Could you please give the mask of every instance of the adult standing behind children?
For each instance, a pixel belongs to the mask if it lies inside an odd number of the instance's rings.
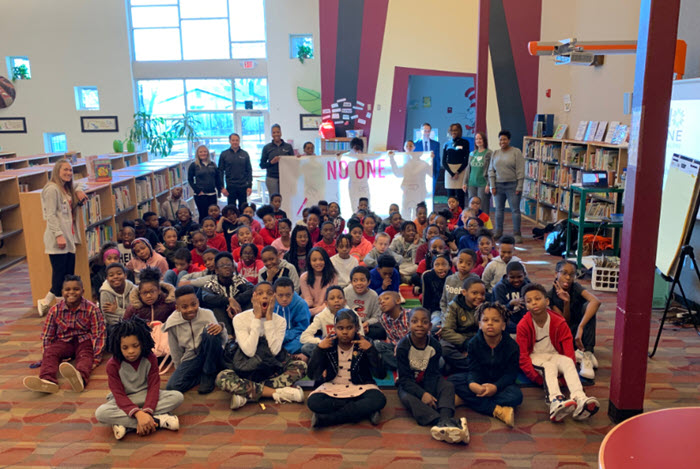
[[[510,146],[511,133],[507,130],[500,130],[499,135],[499,141],[500,149],[494,151],[489,166],[488,172],[490,192],[495,198],[496,214],[494,239],[498,239],[503,233],[504,214],[506,198],[511,209],[514,234],[516,243],[522,243],[521,230],[521,223],[520,200],[522,194],[524,181],[524,158],[520,149]]]
[[[221,192],[227,197],[229,205],[237,205],[238,209],[242,211],[244,203],[247,203],[247,197],[251,195],[252,189],[252,168],[249,154],[240,147],[240,137],[237,133],[233,133],[229,136],[230,148],[225,150],[220,154],[219,161],[219,167],[226,186]]]
[[[211,159],[209,150],[204,144],[197,147],[195,159],[188,169],[188,183],[192,187],[194,194],[194,200],[198,210],[200,223],[208,214],[208,206],[217,204],[218,196],[222,189],[222,182],[221,171]]]
[[[42,190],[41,197],[43,216],[47,223],[44,238],[45,253],[49,255],[52,268],[52,277],[51,288],[45,297],[37,301],[37,307],[40,317],[45,315],[54,299],[61,297],[63,282],[66,275],[73,275],[75,270],[75,260],[76,244],[80,242],[80,236],[75,224],[76,208],[86,201],[87,197],[81,186],[74,183],[71,163],[65,159],[61,159],[54,165],[51,178]]]
[[[266,185],[269,194],[280,193],[279,174],[279,161],[282,156],[287,155],[294,155],[294,151],[292,146],[282,140],[282,132],[279,124],[274,124],[271,128],[272,141],[264,146],[262,151],[260,163],[260,168],[267,170],[266,181]]]
[[[469,163],[464,174],[463,190],[468,193],[470,199],[476,196],[483,202],[484,212],[488,215],[490,204],[490,190],[488,180],[488,172],[492,155],[492,151],[488,149],[488,141],[484,132],[477,132],[475,136],[475,144],[476,148],[470,154]]]
[[[464,194],[462,188],[464,177],[464,172],[468,165],[470,149],[470,143],[466,140],[462,138],[462,127],[460,123],[455,123],[450,126],[450,133],[452,140],[446,144],[443,150],[443,165],[445,169],[445,185],[448,197],[455,197],[460,206],[464,206]]]
[[[422,126],[422,139],[414,141],[415,147],[415,151],[419,152],[421,151],[425,152],[429,151],[433,152],[432,168],[433,180],[433,198],[435,195],[437,186],[437,182],[439,179],[441,165],[440,161],[440,146],[438,141],[431,139],[431,135],[432,129],[430,124],[426,122]]]

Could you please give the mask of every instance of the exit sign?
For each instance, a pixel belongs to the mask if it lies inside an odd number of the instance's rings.
[[[257,63],[253,60],[244,60],[246,61],[242,61],[241,64],[244,69],[251,69],[255,68],[256,64]]]

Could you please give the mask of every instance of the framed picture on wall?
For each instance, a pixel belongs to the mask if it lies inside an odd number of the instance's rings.
[[[300,130],[318,130],[320,125],[322,122],[322,115],[306,114],[300,114]]]
[[[0,133],[27,133],[26,120],[24,117],[18,117],[14,118],[0,118]]]
[[[119,129],[117,116],[81,116],[81,132],[118,132]]]

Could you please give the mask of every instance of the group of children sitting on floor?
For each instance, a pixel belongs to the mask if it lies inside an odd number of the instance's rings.
[[[454,443],[470,441],[466,419],[455,420],[455,405],[462,404],[514,427],[514,410],[523,399],[516,381],[520,369],[530,381],[544,386],[551,421],[558,422],[569,416],[582,421],[599,411],[599,401],[584,394],[579,377],[594,379],[595,315],[601,303],[576,281],[576,265],[565,260],[556,264],[556,278],[550,291],[529,281],[512,237],[503,235],[495,249],[488,215],[481,211],[479,198],[472,198],[469,209],[462,210],[451,197],[446,211],[428,215],[424,203],[417,206],[417,219],[403,221],[396,206],[384,221],[372,212],[365,197],[346,224],[338,204],[320,201],[294,226],[281,209],[281,196],[273,193],[270,206],[237,208],[212,206],[198,225],[185,205],[173,212],[178,219],[163,223],[154,212],[122,227],[119,243],[105,243],[92,273],[92,286],[99,291],[99,307],[84,297],[81,278],[67,275],[61,300],[49,310],[42,335],[43,356],[39,375],[24,378],[26,388],[51,394],[58,391],[57,373],[67,379],[74,391],[82,391],[105,351],[113,354],[107,364],[109,400],[96,411],[98,421],[111,425],[117,440],[132,430],[143,436],[159,428],[177,430],[180,422],[170,412],[183,401],[183,393],[196,386],[202,395],[219,388],[231,394],[231,410],[268,397],[277,402],[304,402],[305,395],[296,383],[306,376],[315,381],[315,390],[306,397],[314,428],[368,419],[376,426],[386,399],[374,379],[384,379],[388,370],[398,370],[398,397],[420,425],[429,426],[434,439]],[[399,285],[419,296],[422,305],[406,311]],[[161,392],[160,377],[172,363],[175,369]],[[559,386],[559,374],[563,376],[571,396],[566,399]],[[75,367],[64,360],[75,357]]]

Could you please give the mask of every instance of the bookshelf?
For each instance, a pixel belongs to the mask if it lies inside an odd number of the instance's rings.
[[[622,186],[624,181],[623,174],[627,166],[627,145],[614,145],[601,142],[585,142],[563,139],[524,137],[525,178],[521,206],[522,215],[540,225],[546,225],[568,217],[568,212],[571,199],[570,186],[581,182],[581,173],[585,170],[607,170],[610,185],[616,187]],[[609,216],[616,211],[616,204],[623,192],[615,192],[606,197],[591,193],[584,193],[587,211],[592,210],[598,216]],[[573,193],[574,213],[578,217],[577,209],[580,201],[581,193]]]
[[[15,153],[0,153],[0,172],[16,169],[20,169],[44,165],[53,165],[56,161],[62,158],[67,157],[68,153],[51,153],[17,157]],[[71,154],[75,154],[79,157],[81,153],[73,152]]]
[[[320,151],[320,155],[333,155],[350,151],[350,143],[353,138],[341,137],[327,139],[317,138],[316,141],[316,146]],[[367,137],[357,137],[361,138],[364,144],[365,152],[367,152]]]
[[[23,226],[21,216],[19,200],[19,187],[17,177],[13,175],[0,174],[0,194],[2,194],[2,202],[0,202],[0,270],[7,268],[25,259],[26,255]]]
[[[89,182],[86,178],[78,179],[76,172],[76,181],[85,184],[89,201],[79,209],[77,228],[81,234],[82,243],[76,246],[76,272],[84,281],[86,297],[92,298],[93,287],[90,283],[90,264],[102,244],[110,239],[116,241],[117,230],[123,220],[136,218],[139,214],[139,206],[143,212],[159,208],[157,198],[153,192],[153,179],[155,172],[163,175],[168,186],[163,197],[167,197],[172,183],[182,185],[183,168],[191,161],[185,157],[170,157],[149,161],[142,155],[142,163],[114,170],[112,180],[107,182]],[[22,235],[11,235],[22,241],[17,243],[18,250],[5,249],[0,249],[0,256],[4,253],[17,257],[16,263],[26,257],[28,261],[33,301],[43,297],[50,287],[51,268],[48,256],[44,253],[43,238],[46,224],[41,215],[41,190],[49,179],[50,168],[42,165],[32,168],[0,172],[0,219],[11,227],[18,226],[24,229]],[[21,222],[11,223],[4,218],[15,209],[17,218],[21,215]],[[19,192],[19,180],[27,181],[29,192]],[[15,194],[19,206],[13,208],[13,199],[11,194]],[[117,154],[111,161],[118,161],[125,155]],[[182,188],[188,193],[189,186],[185,183]],[[0,257],[0,267],[4,260]],[[137,152],[133,158],[140,157]],[[192,197],[190,189],[188,197]]]

